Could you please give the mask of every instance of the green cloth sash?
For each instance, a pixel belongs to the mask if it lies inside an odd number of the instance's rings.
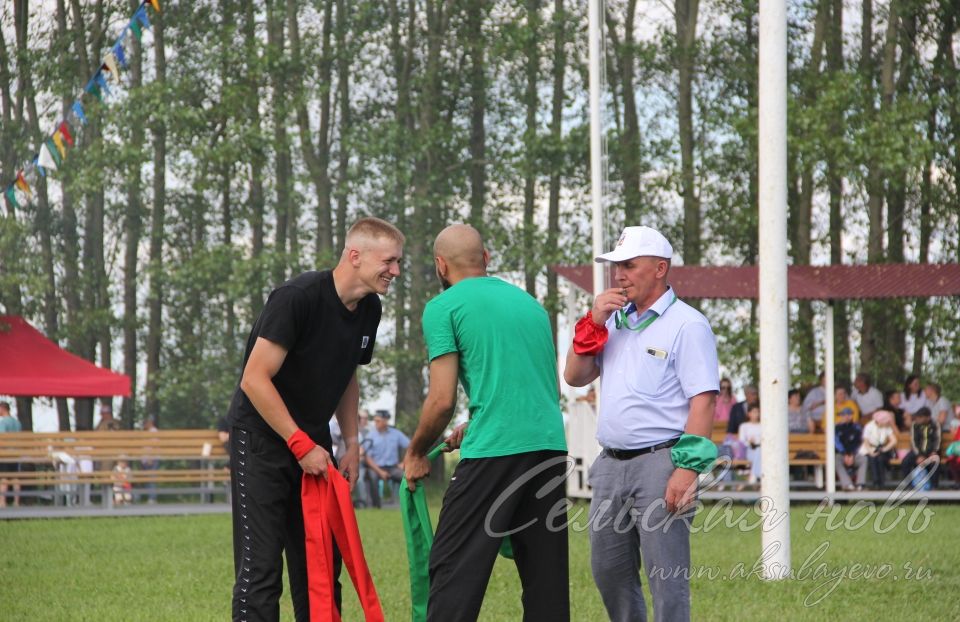
[[[434,535],[425,493],[421,482],[417,482],[415,492],[410,492],[407,486],[407,481],[405,477],[400,482],[399,497],[403,525],[407,548],[411,592],[412,622],[424,622],[426,618],[429,589],[429,559]],[[431,461],[435,459],[447,445],[442,443],[428,453],[427,458]]]
[[[412,622],[425,622],[426,617],[430,583],[429,578],[429,561],[434,535],[425,493],[422,483],[418,481],[415,492],[409,492],[405,476],[400,483],[400,507],[408,555],[412,611],[411,616]],[[513,559],[512,545],[508,535],[501,541],[500,555],[508,559]],[[446,448],[446,444],[442,443],[428,453],[427,457],[431,462]]]

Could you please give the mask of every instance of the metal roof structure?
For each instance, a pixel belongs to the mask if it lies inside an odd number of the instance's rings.
[[[897,298],[919,298],[960,295],[960,264],[870,264],[864,265],[788,266],[788,298],[793,299],[822,300]],[[749,299],[758,297],[758,266],[672,266],[667,279],[679,296],[690,299]],[[592,265],[575,266],[552,266],[553,270],[585,291],[592,293]]]

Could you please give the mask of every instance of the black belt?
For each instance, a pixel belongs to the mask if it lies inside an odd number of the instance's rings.
[[[672,447],[679,441],[679,437],[659,444],[639,449],[622,449],[604,448],[604,451],[611,457],[618,460],[628,460],[644,454],[651,453],[658,450]]]

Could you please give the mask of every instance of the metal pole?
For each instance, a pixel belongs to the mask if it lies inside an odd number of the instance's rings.
[[[589,82],[590,128],[591,190],[592,220],[592,240],[594,257],[603,253],[603,216],[602,212],[603,190],[602,118],[601,103],[601,65],[602,61],[601,46],[602,4],[601,0],[590,0],[588,8],[589,12]],[[593,263],[593,291],[595,296],[600,294],[605,288],[603,265],[599,263]]]
[[[759,0],[759,153],[759,277],[760,387],[762,422],[761,456],[764,527],[762,533],[763,579],[772,580],[787,578],[791,562],[789,508],[789,477],[787,407],[790,381],[788,360],[787,249],[786,221],[787,209],[787,134],[786,13],[785,0]]]
[[[834,319],[834,306],[832,301],[827,301],[825,336],[825,405],[823,426],[825,433],[825,475],[827,499],[832,503],[836,491],[835,470],[835,404],[834,400],[835,388],[834,380],[835,376]]]

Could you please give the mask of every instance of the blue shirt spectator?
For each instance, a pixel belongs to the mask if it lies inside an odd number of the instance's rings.
[[[401,452],[405,452],[409,444],[409,438],[399,430],[389,425],[386,413],[378,411],[374,418],[375,428],[369,435],[367,441],[369,445],[366,452],[367,457],[381,468],[396,466],[400,460]]]

